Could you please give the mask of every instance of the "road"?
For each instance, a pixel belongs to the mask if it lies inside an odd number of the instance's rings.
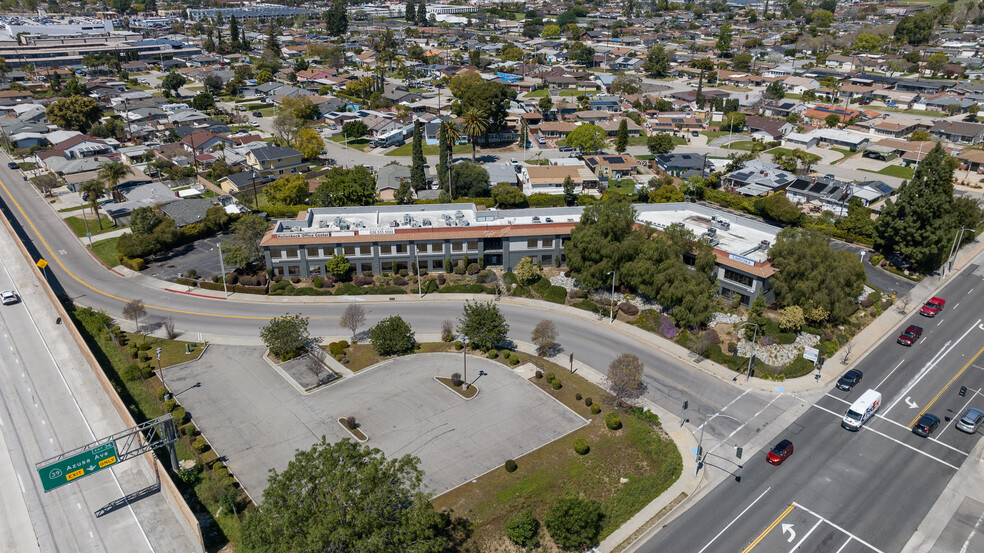
[[[196,550],[162,493],[154,491],[156,475],[140,457],[44,494],[34,463],[126,428],[63,325],[55,323],[56,312],[6,230],[0,229],[0,289],[18,290],[23,302],[0,307],[0,432],[0,484],[5,489],[0,527],[0,548],[4,551],[76,552],[81,551],[183,552]],[[120,499],[135,493],[125,502]]]
[[[793,441],[796,450],[789,460],[777,468],[764,462],[768,449],[747,452],[743,467],[734,472],[739,479],[727,480],[635,550],[641,552],[674,551],[716,552],[791,551],[796,545],[802,551],[900,552],[981,436],[956,431],[952,417],[959,417],[969,404],[984,408],[984,362],[982,358],[984,269],[972,264],[937,294],[948,300],[946,309],[934,319],[915,315],[904,323],[921,325],[926,331],[911,349],[897,344],[890,338],[871,350],[856,367],[864,372],[863,381],[851,393],[832,389],[780,435]],[[839,422],[851,402],[870,387],[881,392],[884,402],[876,417],[855,434],[842,429]],[[908,429],[921,412],[937,414],[945,423],[928,439],[916,436]],[[961,385],[970,389],[964,398],[957,393]],[[981,513],[969,513],[975,521]],[[975,536],[972,522],[967,530]]]

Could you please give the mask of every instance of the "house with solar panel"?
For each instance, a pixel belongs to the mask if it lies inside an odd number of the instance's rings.
[[[723,182],[726,189],[747,196],[765,196],[785,189],[789,185],[796,180],[796,176],[791,172],[783,170],[776,164],[757,159],[753,159],[745,163],[742,168],[725,175]]]

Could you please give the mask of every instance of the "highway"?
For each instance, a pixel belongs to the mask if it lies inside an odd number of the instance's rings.
[[[955,421],[969,405],[984,408],[984,359],[982,355],[984,269],[974,264],[951,280],[937,296],[948,299],[946,309],[933,319],[914,314],[904,324],[922,325],[925,334],[910,348],[896,344],[893,333],[855,366],[864,372],[864,380],[849,393],[833,388],[778,436],[793,441],[796,452],[778,468],[765,462],[768,449],[748,451],[733,479],[726,480],[635,550],[641,552],[675,551],[716,552],[786,551],[875,552],[900,552],[980,438],[954,429]],[[881,392],[884,403],[875,417],[856,433],[841,429],[840,420],[852,401],[870,387]],[[922,412],[934,413],[944,422],[928,440],[908,430]],[[969,388],[965,398],[957,394],[961,385]],[[968,513],[975,519],[983,513]]]
[[[156,476],[143,459],[135,459],[44,494],[34,463],[126,428],[63,325],[56,323],[57,313],[5,229],[0,229],[0,289],[18,290],[23,301],[0,308],[0,480],[5,491],[2,504],[4,516],[0,518],[0,548],[4,551],[76,552],[81,551],[184,552],[196,550],[162,493],[149,493],[157,484]],[[134,493],[128,501],[119,500]]]

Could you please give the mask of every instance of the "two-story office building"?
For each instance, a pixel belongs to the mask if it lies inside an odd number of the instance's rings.
[[[432,204],[428,205],[313,208],[299,214],[297,220],[279,220],[261,241],[267,265],[276,275],[310,277],[324,273],[326,260],[343,253],[358,273],[391,273],[417,266],[429,272],[444,271],[446,258],[455,264],[466,256],[470,262],[482,259],[485,265],[512,270],[524,256],[548,266],[564,264],[564,245],[580,219],[583,208],[575,207],[504,210],[478,210],[474,204]],[[717,274],[719,293],[727,297],[739,297],[742,304],[748,304],[762,294],[770,301],[773,296],[769,279],[775,273],[767,254],[780,228],[693,203],[637,204],[637,223],[661,230],[678,223],[710,242],[717,257]]]

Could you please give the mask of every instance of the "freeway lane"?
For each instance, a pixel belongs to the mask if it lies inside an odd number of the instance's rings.
[[[269,318],[291,312],[311,317],[310,331],[317,336],[346,336],[337,323],[345,304],[259,302],[249,303],[191,296],[163,291],[156,283],[142,277],[126,278],[107,270],[97,262],[39,195],[14,172],[0,165],[0,191],[6,215],[19,226],[23,242],[50,262],[49,269],[53,284],[62,295],[80,304],[100,309],[122,320],[121,310],[127,300],[143,299],[150,314],[141,322],[149,326],[159,323],[167,316],[173,317],[177,328],[192,333],[201,332],[212,341],[258,344],[258,330]],[[707,424],[710,435],[733,444],[742,443],[759,432],[778,414],[795,403],[791,398],[763,392],[750,392],[693,369],[690,365],[643,344],[586,315],[582,318],[561,315],[540,309],[502,303],[501,308],[510,325],[510,338],[528,342],[533,327],[543,318],[552,318],[558,326],[561,345],[581,361],[603,371],[619,353],[636,353],[646,366],[649,397],[668,410],[678,412],[685,399],[697,413],[713,413],[728,405],[728,414],[739,422],[721,416]],[[425,303],[399,302],[391,304],[367,303],[367,327],[388,316],[400,315],[413,325],[417,334],[439,334],[443,320],[455,321],[461,312],[461,301],[429,301]]]
[[[915,315],[901,325],[920,324],[926,332],[911,349],[895,343],[896,332],[874,348],[856,366],[865,373],[862,383],[849,393],[832,389],[779,435],[792,440],[796,448],[792,457],[778,468],[765,463],[766,448],[750,454],[735,480],[725,481],[635,550],[643,552],[672,551],[724,552],[779,551],[820,551],[899,552],[981,437],[957,431],[945,417],[958,417],[968,405],[984,408],[984,397],[976,391],[984,387],[984,357],[981,353],[984,336],[984,268],[971,264],[937,294],[947,300],[947,308],[933,319]],[[842,430],[840,420],[850,403],[868,388],[877,388],[883,395],[883,409],[858,433]],[[936,414],[945,421],[930,439],[918,437],[908,427],[923,410]],[[956,391],[961,385],[970,388],[966,397],[960,397]]]

